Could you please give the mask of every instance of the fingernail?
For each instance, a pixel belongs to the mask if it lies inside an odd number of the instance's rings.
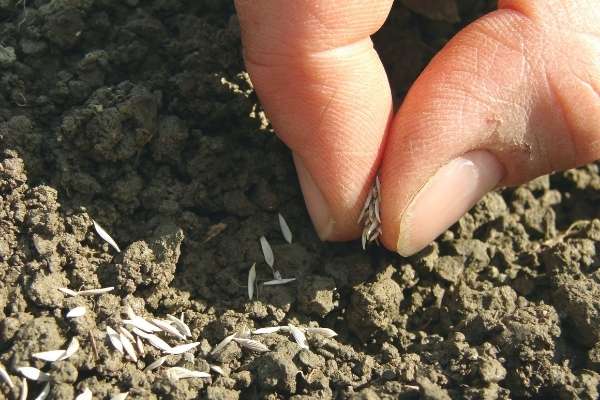
[[[335,223],[331,215],[330,209],[325,198],[312,177],[301,158],[294,154],[293,156],[297,172],[307,208],[312,221],[319,238],[323,241],[327,240],[332,234]]]
[[[420,251],[459,219],[488,192],[496,187],[502,178],[504,173],[503,167],[493,155],[487,151],[477,150],[466,154],[451,161],[439,169],[429,180],[417,194],[408,206],[401,219],[397,250],[402,256],[408,256]]]

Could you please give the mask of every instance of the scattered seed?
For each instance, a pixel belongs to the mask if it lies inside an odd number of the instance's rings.
[[[210,369],[219,374],[219,375],[226,376],[225,372],[224,371],[220,366],[214,365],[210,365]]]
[[[172,347],[167,343],[163,340],[157,336],[153,334],[146,334],[148,335],[144,338],[148,340],[151,345],[163,351],[169,353],[172,349]]]
[[[283,236],[286,241],[290,244],[292,243],[292,233],[286,221],[280,212],[278,215],[280,227]]]
[[[124,392],[122,393],[118,393],[110,397],[110,400],[125,400],[128,396],[129,392]]]
[[[194,378],[211,378],[210,374],[206,372],[190,370],[185,368],[179,367],[172,367],[166,370],[166,374],[169,379],[173,381],[178,381],[179,379]]]
[[[136,345],[137,351],[141,354],[139,355],[145,356],[145,352],[142,340],[141,339],[138,335],[136,338]]]
[[[260,328],[253,331],[252,330],[252,334],[260,335],[261,334],[268,334],[275,333],[281,330],[283,328],[279,326],[274,326],[276,327],[270,327]]]
[[[186,339],[186,336],[184,335],[176,328],[170,325],[171,324],[167,321],[156,319],[152,319],[151,322],[163,331],[168,333],[181,339],[184,340]]]
[[[232,339],[234,340],[243,347],[244,347],[250,350],[258,352],[266,352],[270,351],[268,347],[260,342],[259,342],[255,340],[236,337]]]
[[[135,319],[137,316],[130,305],[128,304],[126,304],[125,309],[125,311],[129,319]]]
[[[50,375],[36,368],[27,366],[23,366],[25,367],[21,367],[17,368],[17,371],[22,374],[25,378],[36,381],[47,381],[50,379]]]
[[[135,362],[137,362],[137,356],[134,348],[132,343],[128,337],[122,333],[119,336],[119,338],[127,355]]]
[[[144,318],[138,316],[134,317],[136,318],[123,320],[123,323],[129,325],[133,326],[145,332],[149,333],[156,332],[160,332],[162,328],[160,328],[144,319]]]
[[[62,360],[66,359],[72,356],[79,350],[80,346],[78,339],[75,337],[73,337],[70,343],[65,352],[65,355],[60,359]]]
[[[264,258],[266,263],[272,268],[273,268],[274,262],[274,255],[271,247],[269,243],[265,237],[261,235],[260,240],[260,242]]]
[[[50,383],[46,383],[42,390],[34,400],[44,400],[48,397],[51,388]]]
[[[92,400],[93,394],[90,389],[86,387],[83,392],[76,397],[75,400]]]
[[[66,350],[52,350],[50,351],[40,352],[32,354],[32,357],[45,361],[50,362],[54,362],[59,360],[66,354]]]
[[[298,328],[293,325],[289,324],[288,326],[296,342],[300,347],[308,350],[309,346],[306,337],[302,331]]]
[[[169,354],[173,354],[173,355],[177,354],[181,354],[191,350],[197,347],[200,343],[201,342],[191,342],[193,343],[189,343],[176,346],[171,348],[168,352]]]
[[[101,288],[95,289],[83,290],[76,293],[79,295],[95,295],[102,294],[110,292],[115,289],[113,288],[115,287],[104,287],[106,288]]]
[[[10,376],[2,364],[0,364],[0,378],[8,385],[10,389],[14,389],[15,386]]]
[[[158,368],[164,363],[167,358],[167,356],[164,356],[157,359],[146,367],[143,371],[146,372],[151,371]]]
[[[85,306],[79,306],[72,309],[66,314],[66,318],[76,318],[85,315],[87,310]]]
[[[252,300],[253,298],[255,286],[256,274],[256,267],[255,269],[256,264],[254,263],[250,269],[249,271],[248,278],[248,294],[249,300]]]
[[[237,335],[237,332],[233,334],[226,337],[214,347],[210,354],[216,354],[223,350]]]
[[[109,326],[107,326],[106,329],[107,334],[111,343],[116,350],[124,355],[124,351],[122,342],[121,342],[119,334],[113,329]]]
[[[22,383],[21,387],[20,400],[26,400],[28,395],[28,384],[26,379],[24,378],[22,378]]]
[[[263,282],[264,287],[265,286],[280,285],[286,284],[288,283],[296,280],[296,278],[287,278],[283,279],[276,279]]]
[[[95,229],[99,236],[113,247],[116,251],[120,253],[121,251],[119,247],[112,237],[99,225],[96,221],[92,220]]]
[[[59,288],[58,289],[58,290],[65,294],[73,297],[78,295],[79,294],[75,291],[71,289],[67,288],[61,288],[63,287]]]
[[[128,330],[121,326],[120,328],[119,326],[119,332],[126,336],[132,343],[136,341],[136,339]]]
[[[174,324],[184,336],[191,336],[191,331],[188,325],[185,324],[183,320],[184,315],[185,314],[181,313],[181,318],[179,319],[176,317],[172,315],[167,314],[167,318],[173,322]]]
[[[318,334],[325,337],[330,338],[337,336],[337,333],[331,329],[327,328],[315,327],[314,328],[310,327],[308,328],[304,328],[305,332],[310,334],[315,333],[313,334]]]

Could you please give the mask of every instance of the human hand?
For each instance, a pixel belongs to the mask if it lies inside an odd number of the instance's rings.
[[[437,54],[410,89],[399,110],[393,115],[390,86],[378,55],[369,37],[381,27],[392,5],[392,0],[297,0],[235,0],[242,30],[245,62],[256,91],[279,137],[291,148],[309,214],[321,240],[350,240],[360,236],[361,228],[356,221],[377,173],[381,181],[382,244],[406,256],[421,250],[470,209],[486,193],[498,186],[517,185],[540,175],[585,164],[600,158],[600,0],[499,0],[499,9],[465,27]]]

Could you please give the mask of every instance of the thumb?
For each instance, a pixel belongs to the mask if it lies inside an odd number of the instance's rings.
[[[489,191],[498,186],[519,184],[542,174],[577,166],[600,158],[600,29],[598,12],[591,1],[527,0],[500,1],[500,9],[483,17],[463,30],[436,56],[411,89],[392,123],[380,173],[383,243],[405,256],[419,251],[455,222]]]

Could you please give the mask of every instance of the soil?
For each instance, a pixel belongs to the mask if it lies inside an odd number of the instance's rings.
[[[0,398],[18,398],[21,387],[17,367],[24,365],[39,367],[51,375],[51,399],[70,399],[88,387],[99,400],[124,391],[133,399],[341,398],[364,399],[497,399],[520,398],[593,399],[599,397],[600,371],[600,173],[598,164],[539,178],[523,186],[489,194],[476,207],[423,252],[408,259],[375,247],[363,253],[359,243],[320,243],[307,216],[288,150],[274,135],[252,89],[241,58],[239,27],[232,4],[226,1],[0,0],[0,361],[15,381],[15,390],[0,382]],[[457,30],[493,6],[482,1],[405,1],[398,2],[375,41],[387,67],[398,102],[427,61]],[[187,355],[169,356],[164,366],[148,373],[141,370],[160,355],[150,347],[136,364],[112,349],[104,330],[121,322],[127,304],[144,317],[183,313],[199,346]],[[310,350],[301,349],[286,332],[258,337],[272,351],[260,354],[232,343],[216,356],[210,354],[217,342],[239,330],[289,324],[335,329],[338,337],[308,336]],[[257,241],[263,234],[271,242],[280,274],[299,279],[288,285],[261,287],[253,301],[248,300],[246,285],[249,267],[256,261],[259,280],[272,279]],[[208,371],[209,363],[221,366],[226,375],[172,382],[163,373],[168,365]],[[65,347],[76,336],[82,347],[72,358],[51,364],[33,359],[31,353]],[[86,289],[115,286],[112,292],[92,297],[68,297],[56,288]],[[95,234],[92,218],[105,228],[124,250],[119,254]],[[279,230],[277,213],[283,213],[295,236],[292,245],[285,242]],[[65,319],[66,311],[82,304],[89,310],[83,318]],[[37,395],[44,385],[30,382],[29,396]]]

